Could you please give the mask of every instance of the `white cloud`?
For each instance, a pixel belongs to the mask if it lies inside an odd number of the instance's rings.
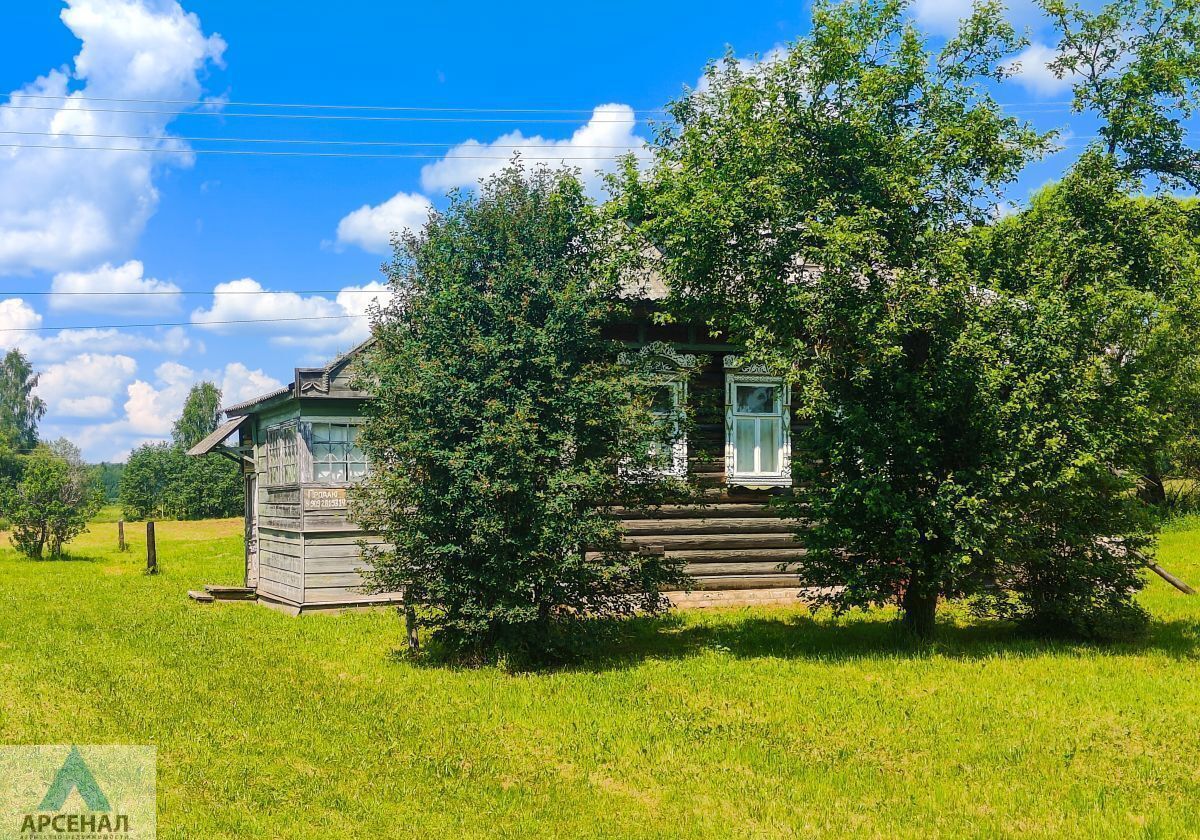
[[[83,450],[89,460],[124,460],[132,448],[143,443],[167,439],[192,386],[201,381],[214,381],[222,388],[224,404],[230,404],[278,388],[283,384],[258,369],[253,370],[238,362],[227,364],[223,370],[198,371],[170,360],[159,365],[150,379],[137,379],[126,386],[122,417],[111,422],[90,425],[70,430],[69,435]]]
[[[961,21],[970,16],[975,0],[915,0],[911,7],[911,12],[918,25],[933,35],[948,37],[956,34]],[[1036,0],[1010,0],[1005,4],[1004,15],[1019,30],[1026,27],[1036,27],[1045,21]]]
[[[212,307],[194,310],[191,321],[201,327],[222,334],[254,332],[259,335],[270,335],[272,341],[281,345],[309,347],[315,349],[347,349],[369,336],[369,318],[364,317],[373,301],[388,302],[391,294],[390,287],[378,282],[344,287],[333,300],[319,295],[305,296],[292,292],[269,291],[253,279],[246,278],[221,284],[215,288]]]
[[[1060,78],[1047,66],[1057,58],[1056,50],[1040,42],[1033,42],[1006,66],[1014,74],[1012,80],[1018,83],[1036,96],[1045,97],[1061,95],[1070,91],[1075,81],[1070,74]]]
[[[282,387],[283,383],[264,373],[262,369],[252,370],[240,361],[226,364],[219,386],[222,392],[222,403],[227,406],[239,403]]]
[[[390,253],[392,234],[406,229],[419,230],[424,224],[432,207],[428,199],[418,194],[399,192],[387,201],[375,206],[365,205],[343,217],[337,226],[337,241],[339,245],[354,245],[368,251],[385,254]]]
[[[125,353],[144,350],[173,355],[204,352],[204,343],[193,340],[182,327],[160,328],[142,333],[113,329],[79,328],[54,331],[38,331],[43,322],[42,315],[21,298],[0,299],[0,349],[19,348],[39,365],[56,362],[84,352]]]
[[[139,260],[131,260],[117,267],[108,263],[86,272],[65,272],[55,275],[52,281],[51,309],[67,311],[133,312],[158,314],[178,310],[181,298],[179,286],[144,276],[144,266]]]
[[[105,417],[112,413],[115,398],[123,392],[127,383],[138,369],[134,358],[124,355],[83,353],[66,362],[50,365],[41,372],[37,393],[47,404],[49,413],[58,416],[85,417]]]
[[[24,146],[53,145],[61,148],[12,148],[0,150],[0,274],[77,268],[121,252],[131,246],[158,205],[155,172],[163,166],[189,164],[188,155],[77,150],[70,147],[116,145],[115,141],[69,136],[87,134],[146,136],[154,140],[123,140],[119,144],[151,149],[188,149],[165,131],[173,113],[147,114],[103,110],[88,98],[200,100],[199,76],[211,61],[219,63],[225,45],[218,35],[205,37],[198,17],[184,12],[176,0],[69,0],[59,17],[82,43],[72,68],[55,69],[13,92],[7,104],[0,105],[0,130],[41,133],[19,135]]]
[[[636,115],[630,106],[622,104],[604,104],[596,107],[589,121],[566,139],[547,139],[537,135],[526,136],[517,129],[490,142],[467,141],[452,148],[445,157],[422,168],[421,183],[426,192],[441,192],[457,187],[471,187],[505,167],[514,154],[518,153],[530,165],[542,164],[553,167],[563,165],[580,169],[584,184],[592,195],[601,193],[602,178],[596,171],[610,172],[616,169],[615,158],[623,153],[641,150],[647,141],[636,133]]]

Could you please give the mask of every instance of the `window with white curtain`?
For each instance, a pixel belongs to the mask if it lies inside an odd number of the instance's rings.
[[[730,372],[727,376],[727,417],[726,424],[727,476],[729,480],[752,485],[785,486],[790,484],[790,457],[789,396],[787,387],[781,378]]]
[[[267,470],[267,486],[276,486],[298,483],[297,460],[298,447],[297,438],[297,421],[291,421],[266,428]]]
[[[317,483],[351,483],[361,480],[368,472],[367,458],[358,444],[359,424],[343,422],[312,422],[311,427],[311,436],[313,481]]]

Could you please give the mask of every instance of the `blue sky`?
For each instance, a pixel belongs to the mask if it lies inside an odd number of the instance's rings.
[[[527,158],[566,158],[589,173],[652,133],[643,117],[697,81],[706,62],[732,48],[739,57],[764,54],[806,31],[808,3],[530,3],[232,2],[211,0],[73,0],[3,5],[0,28],[8,37],[0,59],[0,146],[0,346],[24,349],[44,376],[39,391],[50,406],[42,434],[76,439],[90,459],[123,459],[133,445],[166,436],[189,386],[203,377],[217,381],[230,403],[286,382],[293,367],[330,357],[363,337],[366,319],[340,317],[361,311],[377,289],[389,230],[414,223],[453,186],[470,184],[520,146]],[[1009,13],[1035,40],[1016,79],[1006,82],[998,98],[1042,128],[1065,129],[1069,149],[1031,168],[1008,197],[1014,204],[1060,173],[1091,129],[1062,105],[1070,92],[1044,69],[1052,37],[1029,2],[1020,2]],[[372,121],[232,117],[233,112],[280,113],[280,109],[217,104],[223,102],[337,104],[457,109],[557,109],[553,114],[427,111],[319,112],[390,117]],[[969,4],[960,0],[918,0],[911,13],[933,38],[945,37]],[[427,155],[422,158],[271,157],[176,152],[213,148]],[[213,143],[204,137],[421,143],[431,146],[333,146]],[[213,321],[315,317],[320,320],[222,324]],[[160,151],[94,151],[78,146],[115,145]],[[123,297],[77,294],[113,290],[157,293]],[[167,323],[183,326],[94,329],[111,325]],[[183,105],[137,104],[137,100],[176,100]]]

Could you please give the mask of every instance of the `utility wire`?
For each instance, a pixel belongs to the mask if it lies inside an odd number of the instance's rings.
[[[272,318],[220,320],[209,321],[167,322],[149,323],[71,326],[49,326],[6,328],[0,328],[0,332],[29,332],[52,331],[150,328],[161,327],[201,327],[219,325],[331,320],[368,317],[369,313],[325,316],[307,316]]]
[[[535,114],[593,114],[596,108],[574,109],[535,107],[522,108],[502,107],[403,106],[338,104],[258,102],[214,100],[208,101],[128,98],[10,93],[2,94],[12,100],[30,99],[80,102],[102,102],[132,104],[158,104],[181,105],[196,107],[228,106],[237,107],[378,111],[387,112],[476,113]],[[667,109],[630,109],[637,113],[648,113],[665,114]]]
[[[452,142],[380,141],[300,139],[197,136],[154,135],[98,134],[66,132],[9,130],[0,130],[0,135],[32,136],[57,138],[110,139],[159,141],[171,140],[195,142],[250,143],[313,145],[453,148],[464,145],[464,141]],[[571,144],[570,149],[629,150],[635,148],[627,145],[581,145]],[[545,144],[513,143],[503,144],[505,148],[521,149],[526,148],[543,150],[549,148]]]
[[[196,116],[345,121],[390,122],[490,123],[564,123],[579,125],[580,119],[499,117],[451,116],[389,116],[367,115],[267,113],[230,112],[217,110],[193,111],[180,111],[114,108],[67,108],[62,106],[14,104],[10,103],[1,106],[8,109],[84,113],[110,113],[156,115],[172,117]],[[626,118],[616,119],[590,119],[589,124],[623,124],[632,121]],[[632,122],[645,122],[635,115]]]
[[[187,155],[192,154],[208,154],[257,157],[344,158],[380,159],[481,160],[508,161],[512,155],[462,155],[390,153],[375,153],[280,151],[197,148],[179,149],[140,147],[91,146],[48,144],[12,143],[0,143],[0,148],[88,151],[132,152]],[[537,162],[572,161],[593,161],[614,160],[622,156],[612,155],[574,156],[570,155],[522,156],[523,160]],[[635,153],[640,150],[630,148],[628,153]]]

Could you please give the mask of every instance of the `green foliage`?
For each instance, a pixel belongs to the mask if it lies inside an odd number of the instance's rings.
[[[0,438],[5,439],[13,449],[27,451],[33,449],[38,443],[37,424],[46,411],[45,402],[32,393],[40,378],[33,370],[27,358],[19,350],[13,349],[7,352],[0,363]]]
[[[991,371],[990,338],[979,325],[980,299],[956,258],[955,239],[967,223],[984,219],[998,188],[1044,147],[1044,138],[1002,113],[980,84],[1003,75],[1000,58],[1020,45],[996,4],[983,3],[939,54],[931,54],[899,2],[817,4],[811,35],[790,45],[786,55],[747,71],[732,60],[708,70],[708,87],[673,104],[674,123],[658,138],[656,163],[647,177],[627,169],[618,201],[641,235],[661,246],[677,307],[688,316],[702,317],[793,380],[793,406],[804,430],[794,443],[814,526],[803,536],[811,551],[798,567],[803,580],[838,587],[828,598],[841,609],[900,600],[908,627],[922,635],[931,631],[938,597],[976,591],[986,583],[981,563],[990,547],[987,445],[978,426],[990,409],[981,391]]]
[[[198,443],[217,428],[220,422],[221,392],[214,383],[205,381],[198,383],[192,387],[185,401],[180,417],[175,421],[172,431],[172,439],[176,446],[186,450]]]
[[[102,462],[96,466],[103,491],[105,505],[118,501],[119,496],[121,476],[125,465],[121,463]]]
[[[39,445],[26,459],[20,480],[8,493],[6,511],[11,527],[10,539],[19,552],[33,559],[42,559],[45,553],[55,559],[61,556],[64,545],[86,529],[88,521],[100,507],[102,495],[96,472],[82,461],[78,448],[63,438],[48,445]]]
[[[362,374],[376,395],[360,440],[373,461],[373,473],[355,497],[355,517],[369,530],[379,531],[394,549],[375,551],[372,583],[378,591],[403,591],[422,605],[435,642],[453,655],[475,661],[499,655],[523,659],[552,657],[562,630],[581,617],[663,608],[662,587],[683,584],[677,562],[622,550],[620,523],[607,512],[613,506],[663,498],[670,486],[652,471],[647,443],[663,434],[650,413],[652,390],[644,371],[618,363],[616,344],[601,338],[600,328],[621,313],[619,252],[575,176],[540,169],[528,174],[516,164],[482,185],[477,196],[454,195],[447,212],[433,216],[422,234],[402,239],[391,272],[399,303],[382,314]]]
[[[1185,121],[1191,117],[1200,98],[1200,4],[1193,0],[1115,0],[1092,12],[1065,0],[1039,0],[1060,33],[1056,59],[1048,66],[1061,78],[1072,78],[1074,94],[1073,109],[1077,112],[1092,111],[1100,120],[1098,147],[1117,160],[1123,172],[1135,176],[1156,176],[1164,186],[1200,188],[1200,155],[1189,146]]]
[[[237,464],[220,456],[189,457],[185,451],[215,430],[219,422],[220,391],[211,382],[201,382],[193,387],[173,428],[173,443],[147,443],[133,450],[120,477],[119,499],[126,516],[132,519],[163,517],[182,519],[216,518],[240,515],[243,511],[243,476]]]

